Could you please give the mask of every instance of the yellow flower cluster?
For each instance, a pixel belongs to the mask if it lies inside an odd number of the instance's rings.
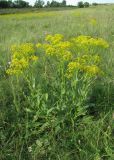
[[[21,74],[26,69],[30,66],[31,62],[37,61],[38,59],[38,57],[34,55],[35,52],[34,45],[30,43],[23,43],[25,44],[17,45],[13,45],[11,48],[12,53],[11,62],[9,67],[6,71],[6,73],[10,75],[15,75],[13,74],[17,75]]]
[[[105,48],[108,48],[109,46],[107,42],[101,38],[93,38],[89,36],[79,36],[75,38],[74,38],[70,41],[65,41],[63,35],[59,34],[54,34],[56,35],[47,35],[45,39],[45,43],[41,44],[41,43],[36,44],[36,47],[44,50],[45,54],[44,56],[52,57],[54,58],[54,62],[53,60],[54,64],[56,59],[58,63],[59,62],[65,62],[65,64],[68,64],[66,76],[69,78],[73,76],[75,71],[78,71],[82,73],[82,72],[93,76],[99,74],[97,73],[101,73],[99,66],[98,68],[100,61],[100,57],[96,54],[91,52],[91,50],[87,50],[78,54],[77,45],[79,49],[92,47],[92,50],[94,50],[94,46]],[[38,57],[33,54],[36,52],[34,45],[30,43],[26,43],[19,45],[15,45],[11,47],[12,54],[11,61],[10,65],[6,72],[10,75],[15,74],[20,74],[30,66],[32,62],[37,61]]]
[[[80,35],[82,36],[79,36],[75,38],[72,39],[72,40],[76,46],[80,47],[84,47],[88,48],[97,47],[108,48],[109,46],[109,45],[104,39],[100,38],[93,38],[90,36],[86,36]]]
[[[11,18],[15,19],[13,18],[18,19],[26,19],[24,18],[28,19],[35,18],[40,19],[38,18],[52,17],[56,16],[57,14],[60,15],[58,13],[54,12],[44,12],[38,13],[40,12],[35,12],[31,13],[33,12],[30,12],[26,13],[22,13],[12,14],[8,14],[0,15],[0,19],[7,19],[5,18],[9,19],[13,19]]]
[[[53,44],[56,44],[63,40],[63,35],[59,34],[55,34],[54,36],[50,35],[47,35],[45,39],[47,41]]]
[[[73,77],[74,73],[77,71],[78,71],[88,74],[90,76],[95,76],[99,74],[100,72],[101,74],[101,71],[99,67],[98,66],[100,62],[100,57],[97,55],[94,56],[90,55],[84,55],[80,57],[79,57],[74,61],[69,63],[68,66],[67,72],[66,74],[67,78],[69,78]]]
[[[92,55],[88,54],[89,55],[85,54],[87,55],[82,55],[81,57],[77,57],[77,61],[80,63],[86,65],[84,64],[88,65],[87,64],[89,65],[94,64],[99,64],[101,60],[100,61],[100,56],[96,55]]]
[[[32,43],[23,43],[25,44],[15,45],[14,45],[11,47],[12,55],[13,58],[22,58],[23,56],[26,57],[24,56],[28,57],[34,54],[35,51],[34,46]]]
[[[90,66],[86,66],[85,69],[86,73],[90,75],[90,76],[94,76],[102,73],[101,69],[97,66],[96,65],[92,65]]]
[[[45,44],[41,44],[39,43],[35,46],[38,48],[42,48],[44,49],[47,56],[53,56],[59,59],[60,60],[64,60],[64,61],[66,60],[67,61],[71,59],[72,57],[72,53],[70,51],[71,46],[71,42],[67,41],[63,41],[63,35],[59,34],[55,34],[54,36],[50,35],[47,36],[45,40],[46,40],[46,43]]]
[[[90,36],[84,36],[82,35],[74,38],[69,41],[64,41],[64,39],[63,35],[59,34],[54,34],[56,35],[48,35],[45,40],[46,42],[43,44],[38,43],[36,46],[38,47],[36,48],[43,48],[45,52],[46,55],[49,56],[58,58],[58,59],[63,61],[67,61],[68,65],[66,76],[69,78],[73,76],[75,71],[80,71],[91,76],[95,76],[102,72],[101,71],[99,67],[98,68],[100,61],[101,61],[99,56],[96,53],[96,46],[99,50],[99,48],[105,49],[109,47],[109,45],[104,39],[100,38],[94,38]],[[77,54],[80,53],[82,54]]]

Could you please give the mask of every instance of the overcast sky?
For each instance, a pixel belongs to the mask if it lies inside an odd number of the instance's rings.
[[[91,3],[95,2],[102,3],[114,3],[114,0],[66,0],[67,2],[67,4],[76,5],[78,1],[87,1]],[[27,1],[31,4],[35,4],[33,3],[37,0],[25,0]],[[59,2],[59,1],[63,1],[61,0],[55,0]],[[43,0],[46,2],[48,1],[48,0]],[[53,0],[49,0],[49,1],[51,1]]]

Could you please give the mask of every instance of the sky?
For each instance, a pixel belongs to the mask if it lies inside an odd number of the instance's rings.
[[[84,1],[88,2],[87,1],[91,3],[95,2],[100,3],[114,3],[114,0],[66,0],[67,2],[67,4],[74,5],[78,4],[76,3],[80,1],[86,2]],[[37,0],[25,0],[27,1],[31,4],[35,4],[33,3]],[[63,1],[61,0],[55,0],[59,2],[59,1]],[[48,1],[48,0],[43,0],[46,2]],[[51,1],[53,0],[49,0],[49,1]]]

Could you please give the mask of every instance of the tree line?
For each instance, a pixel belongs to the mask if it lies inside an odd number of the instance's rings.
[[[61,2],[58,2],[55,0],[50,1],[52,2],[48,1],[47,1],[46,5],[44,1],[45,0],[36,0],[33,6],[30,5],[29,2],[27,2],[23,0],[13,0],[15,1],[9,0],[0,0],[0,8],[26,8],[33,7],[37,8],[50,7],[64,7],[68,6],[66,2],[66,0],[62,0]],[[78,2],[78,3],[77,7],[81,8],[88,7],[91,5],[87,2],[83,2],[82,1]],[[93,5],[97,5],[97,3],[93,3]]]

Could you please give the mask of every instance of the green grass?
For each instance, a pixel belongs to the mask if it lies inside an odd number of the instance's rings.
[[[75,9],[78,7],[72,7],[74,6],[70,7],[60,7],[46,8],[23,8],[25,9],[21,8],[23,9],[19,8],[15,8],[5,9],[0,9],[0,15],[11,14],[25,13],[32,12],[39,12],[50,11],[54,11],[69,10]]]
[[[2,160],[70,160],[114,160],[114,124],[113,126],[114,118],[114,44],[114,5],[110,5],[108,6],[101,6],[84,9],[73,9],[54,11],[29,12],[17,14],[12,14],[13,11],[6,15],[0,15],[0,90],[0,105],[1,111],[0,115],[1,121],[1,130],[0,134],[1,138],[1,154],[0,156]],[[66,110],[60,112],[56,110],[49,110],[46,108],[54,106],[60,107],[61,105],[59,101],[60,93],[59,87],[60,89],[59,77],[53,82],[52,86],[42,78],[38,78],[41,76],[40,69],[44,69],[42,67],[43,61],[37,66],[34,72],[37,83],[40,83],[40,88],[35,88],[31,94],[30,89],[22,78],[18,83],[16,79],[9,78],[5,71],[9,64],[11,52],[10,49],[11,45],[29,42],[35,44],[39,42],[43,43],[46,35],[49,34],[57,34],[63,34],[66,40],[81,35],[86,35],[94,37],[101,37],[107,41],[111,47],[102,53],[103,61],[101,65],[105,72],[105,76],[99,77],[91,88],[91,92],[83,105],[88,107],[85,115],[77,116],[76,122],[70,114],[70,116],[66,114]],[[61,104],[65,107],[66,104],[70,106],[71,101],[66,100]],[[19,113],[14,109],[17,104],[21,108]],[[90,23],[92,19],[96,19],[96,25]],[[38,103],[37,101],[38,97],[42,108],[38,108]],[[33,116],[39,116],[40,118],[35,121]],[[33,107],[32,110],[26,110],[27,107]],[[18,100],[15,104],[14,94]],[[12,91],[12,86],[15,86],[14,93]],[[39,55],[42,57],[42,53],[36,53]],[[30,148],[32,145],[32,154]],[[69,93],[73,94],[70,90]],[[100,53],[102,52],[98,49]],[[58,104],[56,104],[58,99]]]

